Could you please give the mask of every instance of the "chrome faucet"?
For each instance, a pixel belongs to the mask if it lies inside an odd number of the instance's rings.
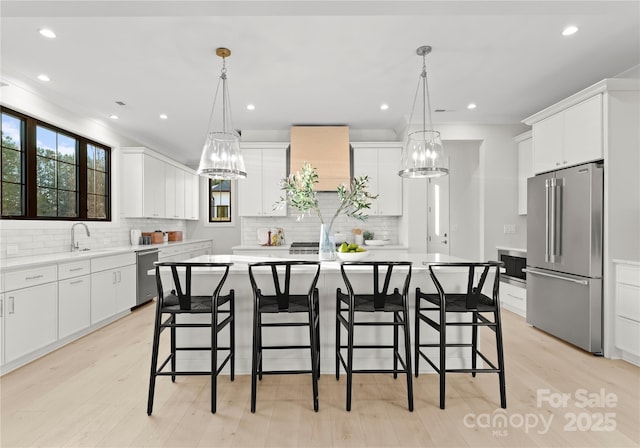
[[[75,241],[75,235],[74,231],[75,227],[79,225],[83,226],[86,232],[87,237],[91,236],[90,235],[90,232],[86,224],[81,222],[80,222],[73,224],[71,228],[71,251],[73,252],[79,250],[79,243]]]

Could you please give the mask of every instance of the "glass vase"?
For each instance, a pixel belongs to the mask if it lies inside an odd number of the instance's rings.
[[[335,244],[334,237],[329,226],[322,223],[320,231],[319,254],[319,261],[332,261],[336,259]]]

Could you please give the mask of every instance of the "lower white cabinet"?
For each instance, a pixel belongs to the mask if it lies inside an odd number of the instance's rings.
[[[40,285],[12,291],[5,292],[3,316],[4,338],[4,362],[8,363],[57,341],[57,282],[52,282]]]
[[[615,334],[615,345],[626,354],[622,357],[640,365],[640,264],[616,262],[616,311]]]
[[[521,316],[526,317],[526,286],[518,286],[504,282],[500,282],[500,302],[502,307]]]
[[[90,318],[91,312],[90,308],[91,302],[91,279],[90,274],[78,277],[58,281],[58,336],[60,339],[64,338],[89,327],[91,323]]]
[[[110,317],[135,305],[136,293],[136,270],[135,265],[114,269],[91,274],[91,323],[94,324]]]

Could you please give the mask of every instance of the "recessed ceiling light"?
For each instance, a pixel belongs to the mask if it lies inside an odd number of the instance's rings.
[[[569,36],[574,34],[578,31],[578,27],[573,25],[569,26],[568,26],[562,31],[562,35],[565,36]]]
[[[165,114],[161,114],[159,117],[159,118],[164,120],[168,119],[168,116]]]
[[[51,39],[56,38],[56,33],[51,30],[46,28],[42,28],[38,30],[41,35],[47,38]]]
[[[49,82],[50,80],[50,78],[45,74],[41,74],[36,77],[41,81],[45,82]]]
[[[255,105],[252,104],[248,104],[246,108],[248,109],[246,110],[255,110]]]
[[[380,109],[383,110],[387,110],[389,109],[389,105],[385,103],[384,103],[380,105]]]
[[[478,106],[474,103],[470,103],[467,105],[467,109],[474,109]]]
[[[108,117],[110,118],[114,120],[116,120],[120,118],[117,115],[113,114],[112,114]]]

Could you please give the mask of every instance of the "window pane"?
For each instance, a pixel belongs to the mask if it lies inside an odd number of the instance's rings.
[[[21,183],[21,152],[10,149],[2,148],[2,180],[17,183]]]
[[[95,188],[95,171],[90,169],[88,170],[87,171],[87,185],[88,193],[90,194],[94,194],[96,193]]]
[[[55,160],[39,157],[37,159],[37,173],[36,182],[38,186],[49,187],[56,187],[56,164]]]
[[[90,169],[95,169],[95,149],[96,149],[94,145],[87,144],[87,168]]]
[[[58,216],[65,217],[74,217],[78,215],[77,211],[77,207],[76,203],[77,195],[75,191],[64,191],[58,190]]]
[[[62,190],[69,190],[76,191],[76,165],[72,165],[65,163],[58,163],[58,188]]]
[[[58,144],[57,146],[58,160],[69,163],[74,164],[76,163],[77,143],[76,139],[67,136],[62,134],[58,134]]]
[[[57,216],[57,190],[48,188],[38,188],[37,193],[37,216]]]
[[[95,218],[96,216],[96,196],[90,193],[87,197],[87,217],[90,218]]]
[[[37,126],[37,132],[36,136],[37,142],[37,154],[40,156],[44,156],[52,158],[55,158],[57,150],[56,132],[40,126]]]
[[[106,193],[106,177],[105,173],[97,171],[96,173],[95,171],[95,185],[96,193],[101,195],[105,195]]]
[[[2,215],[7,216],[18,216],[23,214],[22,209],[22,190],[21,185],[17,184],[6,183],[2,182]]]
[[[106,219],[106,197],[104,196],[96,196],[96,216],[95,214],[94,218]]]
[[[8,148],[21,149],[22,120],[12,116],[3,113],[1,126],[2,136],[2,146]]]
[[[106,171],[106,152],[104,149],[96,147],[95,150],[95,166],[97,170]]]

